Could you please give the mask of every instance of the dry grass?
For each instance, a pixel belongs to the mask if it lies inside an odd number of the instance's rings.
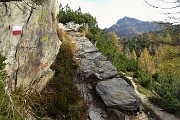
[[[89,31],[88,32],[88,27],[86,26],[81,26],[79,31],[81,36],[85,37],[88,33]]]
[[[73,43],[73,38],[69,35],[66,33],[64,32],[66,31],[62,30],[57,24],[57,34],[61,42],[65,43],[63,44],[68,44],[70,47],[73,53],[77,51],[77,48],[74,42]]]

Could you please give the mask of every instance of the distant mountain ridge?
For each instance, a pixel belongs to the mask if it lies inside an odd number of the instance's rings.
[[[162,27],[156,23],[154,22],[141,21],[137,19],[128,17],[124,17],[124,18],[118,20],[116,24],[112,25],[111,27],[106,29],[109,33],[110,32],[114,31],[119,37],[130,36],[137,35],[148,32],[153,31],[158,31],[162,29]]]

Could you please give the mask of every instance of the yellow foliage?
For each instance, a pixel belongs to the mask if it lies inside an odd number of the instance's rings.
[[[142,70],[149,74],[155,74],[156,72],[155,68],[154,61],[150,55],[146,47],[141,54],[139,60],[139,66],[138,67]]]
[[[88,31],[88,26],[84,26],[81,33],[80,32],[81,36],[85,36],[84,37],[87,35]]]
[[[76,46],[73,42],[73,38],[62,30],[63,29],[59,28],[58,24],[57,26],[57,34],[59,38],[61,41],[62,42],[65,44],[68,44],[72,50],[73,52],[77,51],[77,47]]]
[[[136,52],[133,50],[132,53],[131,58],[132,56],[132,59],[136,60],[137,58]]]
[[[131,54],[131,53],[128,47],[125,47],[124,54],[126,58],[130,59],[132,57]]]
[[[80,35],[85,37],[86,35],[86,33],[84,29],[81,33],[80,31]]]
[[[177,73],[178,75],[180,72],[180,56],[177,55],[180,54],[180,47],[175,47],[167,44],[165,45],[160,45],[158,48],[158,49],[155,54],[155,60],[158,64],[158,66],[157,66],[159,70],[161,70],[163,73],[168,74],[172,72],[172,71]]]
[[[123,48],[123,47],[120,43],[119,39],[115,32],[110,32],[109,34],[109,38],[113,41],[116,47],[116,51],[119,52],[121,52]]]

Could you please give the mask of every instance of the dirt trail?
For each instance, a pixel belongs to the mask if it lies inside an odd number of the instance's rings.
[[[172,114],[168,113],[164,111],[162,111],[162,109],[155,105],[151,103],[147,97],[143,94],[141,93],[137,90],[137,86],[133,80],[131,80],[132,84],[134,87],[135,92],[136,92],[141,99],[143,104],[144,104],[149,107],[152,111],[154,111],[155,114],[162,120],[180,120],[180,119],[176,117]],[[129,78],[128,76],[127,78]]]

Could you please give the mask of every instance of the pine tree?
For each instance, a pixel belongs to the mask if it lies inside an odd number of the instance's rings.
[[[147,49],[146,47],[141,54],[139,60],[139,69],[140,69],[145,72],[149,74],[155,74],[156,72],[155,68],[154,61],[150,55],[148,50]]]
[[[152,54],[153,53],[152,44],[150,44],[148,48],[149,53]]]
[[[124,52],[124,56],[129,59],[131,59],[132,56],[131,55],[130,49],[127,47],[125,47]]]
[[[136,61],[137,57],[136,53],[133,48],[132,55],[131,56],[134,61],[135,59]]]
[[[65,6],[65,12],[70,12],[71,10],[68,4]]]
[[[165,41],[167,43],[171,43],[172,41],[169,31],[168,33],[167,31]]]
[[[177,46],[177,47],[172,46],[168,44],[161,44],[158,48],[158,49],[155,54],[155,61],[157,66],[158,64],[158,69],[162,71],[164,74],[168,74],[172,72],[173,71],[177,73],[177,75],[180,71],[180,67],[179,67],[180,65],[179,60],[180,62],[180,57],[176,55],[179,54],[180,54],[180,50],[179,52],[180,47]]]
[[[113,41],[115,46],[116,46],[116,52],[121,52],[123,48],[123,47],[120,43],[119,39],[115,32],[110,32],[109,35],[110,40],[112,40]]]
[[[79,13],[81,13],[81,8],[80,5],[77,11]]]
[[[63,11],[63,8],[61,2],[59,6],[59,11]]]
[[[160,54],[158,50],[158,48],[155,52],[154,58],[154,62],[155,68],[158,74],[159,70],[160,72],[159,65],[159,54]]]

